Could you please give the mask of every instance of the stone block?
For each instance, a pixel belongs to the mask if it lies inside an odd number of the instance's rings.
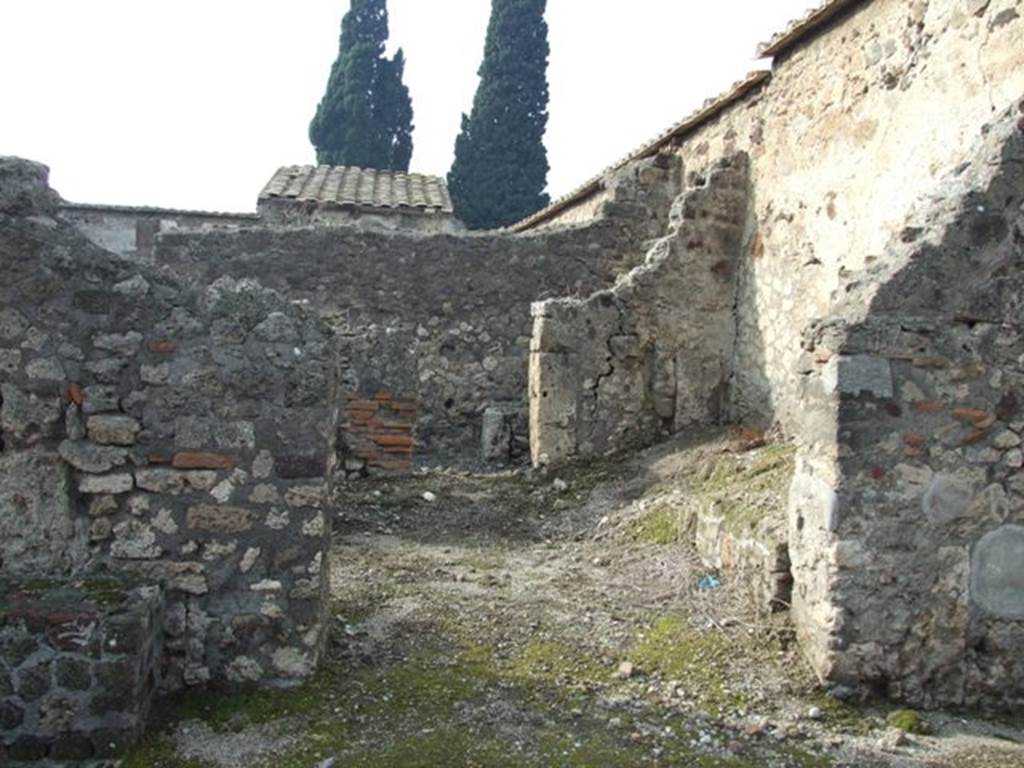
[[[186,522],[188,528],[195,530],[226,533],[239,533],[251,529],[253,522],[253,512],[243,508],[229,506],[198,505],[188,508]]]
[[[869,355],[851,355],[839,358],[837,376],[837,388],[840,393],[856,397],[867,394],[879,399],[892,399],[894,395],[894,387],[891,363],[886,359]]]
[[[86,424],[87,431],[90,439],[101,445],[130,446],[135,444],[138,435],[142,427],[136,419],[127,416],[107,415],[95,415],[88,418]]]
[[[107,472],[126,463],[129,455],[125,449],[116,447],[100,446],[88,442],[66,440],[59,445],[58,451],[62,458],[74,468],[84,472],[97,474]]]
[[[79,477],[78,488],[81,493],[94,494],[117,495],[129,492],[134,488],[134,481],[132,475],[128,473],[118,473],[109,475],[88,475]]]
[[[1008,620],[1024,620],[1024,525],[1005,525],[986,534],[975,547],[971,563],[971,596],[973,601],[991,615]]]
[[[237,467],[239,462],[237,457],[221,454],[197,452],[180,452],[173,455],[172,466],[177,469],[231,470]]]

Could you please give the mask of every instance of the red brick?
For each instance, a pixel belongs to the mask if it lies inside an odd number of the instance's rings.
[[[930,414],[939,413],[945,410],[945,405],[940,402],[934,402],[921,401],[913,403],[912,407],[915,413],[922,414]]]
[[[381,391],[376,394],[374,399],[379,402],[384,402],[391,401],[394,399],[392,394],[385,391]]]
[[[919,448],[925,445],[926,441],[925,437],[917,433],[909,432],[903,435],[903,440],[906,445],[915,448]]]
[[[370,435],[370,439],[379,446],[390,447],[411,447],[413,444],[413,438],[408,435],[398,435],[377,434]]]
[[[991,430],[987,428],[982,429],[977,429],[969,435],[961,440],[960,444],[963,446],[973,445],[983,441],[990,435]]]
[[[174,458],[168,454],[156,453],[148,453],[146,459],[151,464],[170,464]]]
[[[375,429],[388,430],[397,430],[405,432],[410,432],[414,425],[412,422],[404,420],[389,420],[378,418],[370,419],[369,425]]]
[[[377,411],[380,405],[377,401],[355,397],[350,397],[346,405],[346,410],[360,410]]]
[[[67,388],[67,397],[68,401],[80,406],[84,403],[84,394],[81,385],[77,383],[70,383]]]
[[[172,462],[173,467],[180,469],[194,469],[223,470],[234,469],[239,463],[236,457],[212,453],[192,452],[182,452],[174,455]]]
[[[172,354],[176,352],[178,346],[176,342],[169,340],[152,340],[146,345],[150,352],[157,354]]]
[[[877,466],[872,467],[871,474],[874,480],[879,480],[884,479],[886,475],[886,471],[884,467],[879,466],[875,465]]]
[[[962,407],[953,410],[952,414],[955,419],[973,424],[978,427],[989,426],[994,422],[994,415],[987,411],[973,408],[966,408]],[[992,421],[988,421],[991,417]],[[983,423],[988,422],[988,424]]]

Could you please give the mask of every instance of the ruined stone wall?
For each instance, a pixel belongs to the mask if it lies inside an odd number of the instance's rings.
[[[705,178],[692,178],[693,187],[681,194],[672,207],[667,235],[656,242],[641,265],[620,278],[614,286],[583,299],[552,299],[533,305],[534,325],[530,364],[530,430],[533,463],[546,464],[646,445],[688,426],[715,423],[720,416],[728,373],[727,364],[735,333],[736,268],[742,250],[749,200],[748,159],[740,155],[716,163]]]
[[[801,407],[797,375],[802,330],[813,320],[827,316],[853,273],[882,255],[887,242],[899,231],[904,214],[918,197],[932,191],[940,178],[967,160],[982,125],[1024,93],[1024,6],[1020,0],[874,0],[860,4],[774,62],[771,80],[744,99],[676,141],[675,151],[689,169],[706,167],[712,160],[744,150],[751,156],[756,232],[748,258],[741,263],[738,329],[730,407],[735,419],[779,424],[794,433]],[[594,201],[587,197],[549,222],[582,221]]]
[[[26,580],[0,579],[0,763],[49,760],[58,765],[75,765],[92,758],[112,758],[122,753],[142,732],[158,682],[163,635],[163,600],[159,587],[136,585],[108,575],[80,580],[45,578],[38,574]]]
[[[221,214],[158,209],[62,203],[60,210],[61,218],[74,226],[92,242],[102,248],[126,257],[137,257],[148,261],[152,260],[156,236],[161,232],[179,229],[236,229],[240,227],[256,225],[259,220],[254,214]]]
[[[850,286],[832,314],[806,332],[799,380],[802,392],[801,445],[791,502],[790,539],[796,585],[793,605],[805,648],[823,678],[864,686],[923,705],[1024,705],[1024,498],[1022,441],[1024,433],[1024,337],[1020,321],[1024,296],[1024,102],[984,128],[973,149],[974,160],[938,181],[933,195],[921,199],[876,261],[850,276]]]
[[[370,406],[383,394],[416,410],[412,460],[418,464],[468,466],[525,461],[528,450],[526,424],[527,360],[531,327],[530,302],[550,296],[589,295],[641,261],[647,240],[661,234],[675,177],[672,169],[655,167],[646,174],[659,180],[640,191],[637,183],[623,183],[602,218],[585,226],[526,236],[504,234],[427,236],[333,228],[263,228],[230,233],[184,233],[161,236],[156,260],[202,285],[221,275],[256,276],[265,284],[322,312],[344,335],[357,340],[370,354],[350,354],[341,399],[359,401],[343,431],[341,449],[358,473],[361,460],[371,465],[401,461],[403,445],[383,445],[391,439],[390,431],[363,430]],[[484,417],[489,413],[507,439],[483,449]],[[379,446],[393,449],[391,458],[372,453],[366,437]],[[390,334],[399,334],[402,343],[380,343]]]
[[[100,565],[136,574],[166,587],[164,678],[169,687],[215,679],[246,680],[294,679],[310,672],[321,648],[328,525],[323,513],[325,481],[334,459],[333,441],[337,416],[332,389],[336,363],[329,331],[321,321],[259,284],[225,278],[193,290],[139,263],[99,250],[58,217],[55,196],[46,188],[44,167],[6,158],[0,161],[0,261],[6,278],[0,288],[0,430],[3,471],[0,492],[1,554],[5,573],[86,573]]]

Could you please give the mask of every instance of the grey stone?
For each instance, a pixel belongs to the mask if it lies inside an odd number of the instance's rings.
[[[119,395],[116,387],[100,385],[87,386],[83,391],[83,401],[82,410],[86,415],[115,411],[119,411]]]
[[[70,658],[59,658],[56,663],[56,681],[58,686],[73,691],[82,691],[89,690],[92,684],[90,664],[86,661]]]
[[[127,450],[120,448],[101,446],[86,442],[78,442],[66,440],[59,445],[58,451],[62,458],[76,469],[89,473],[103,473],[125,464],[128,458]]]
[[[928,520],[933,523],[939,525],[946,524],[963,516],[967,511],[974,494],[973,489],[957,477],[946,475],[936,475],[932,480],[922,500],[922,508]]]
[[[32,442],[52,431],[53,426],[61,420],[63,413],[59,397],[41,397],[32,393],[27,393],[8,383],[2,383],[0,387],[2,402],[0,409],[0,432],[13,435],[21,439]]]
[[[65,376],[64,370],[59,361],[52,358],[41,358],[31,361],[26,367],[26,374],[31,378],[35,379],[60,382],[64,380]]]
[[[1000,618],[1012,620],[1024,620],[1024,525],[1005,525],[985,535],[975,547],[971,563],[971,596],[974,602],[990,613]]]
[[[21,337],[29,327],[29,323],[20,312],[12,308],[5,308],[0,311],[0,338],[8,340],[15,340]]]
[[[0,701],[0,730],[12,731],[21,725],[24,720],[24,710],[13,702],[9,701]]]
[[[126,416],[104,415],[95,415],[88,418],[86,423],[88,435],[90,439],[102,445],[130,446],[134,444],[141,429],[139,422],[133,418]]]
[[[40,699],[52,689],[52,665],[47,661],[27,667],[21,667],[16,676],[16,690],[19,697],[27,702],[33,702]]]
[[[35,450],[0,453],[0,537],[0,560],[5,574],[22,573],[37,575],[54,567],[66,568],[81,560],[85,553],[85,541],[77,535],[70,503],[70,491],[67,467],[59,457],[47,451]]]
[[[17,349],[0,349],[0,373],[10,377],[17,375],[20,371],[21,365],[22,352]]]
[[[98,349],[110,352],[123,357],[129,357],[137,354],[144,337],[138,332],[133,331],[123,334],[99,334],[93,338],[93,346]]]
[[[140,274],[118,283],[113,286],[114,291],[122,295],[137,299],[143,297],[149,293],[151,286]]]
[[[128,473],[117,473],[109,475],[87,475],[79,478],[78,487],[80,492],[88,494],[97,494],[116,495],[130,492],[134,486],[133,476]]]
[[[68,440],[75,441],[83,440],[86,436],[86,431],[80,408],[73,403],[70,403],[65,410],[65,430]]]
[[[162,363],[155,365],[142,365],[140,368],[140,378],[144,383],[152,385],[163,385],[169,380],[170,372],[170,366],[166,363]]]
[[[485,462],[507,462],[510,456],[512,437],[511,425],[505,413],[500,409],[491,407],[485,410],[482,421],[481,444],[482,457]]]
[[[894,394],[894,388],[891,364],[888,360],[868,355],[851,355],[839,359],[837,385],[841,393],[857,396],[866,393],[880,399],[891,399]]]
[[[126,520],[114,526],[113,531],[115,539],[110,546],[110,552],[113,557],[134,560],[151,560],[160,557],[163,553],[163,549],[156,544],[156,535],[151,527],[136,520]]]

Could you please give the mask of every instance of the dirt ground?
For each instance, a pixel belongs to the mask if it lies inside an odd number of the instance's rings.
[[[932,768],[1024,768],[1024,724],[951,713],[922,713],[927,734],[906,734],[885,723],[896,707],[837,701],[821,690],[798,652],[785,614],[765,615],[740,585],[703,567],[689,544],[684,514],[688,488],[729,452],[730,438],[719,435],[697,441],[685,438],[631,458],[553,474],[522,472],[490,476],[435,471],[404,479],[364,481],[337,490],[332,574],[333,624],[327,656],[317,679],[296,690],[193,693],[162,705],[159,725],[123,766],[178,768],[349,768],[379,766],[521,766],[753,768],[927,767]],[[751,498],[749,475],[737,470],[733,502],[762,504],[784,495],[784,476]],[[780,455],[776,445],[744,453],[745,466]],[[700,589],[706,576],[718,576],[720,587]]]

